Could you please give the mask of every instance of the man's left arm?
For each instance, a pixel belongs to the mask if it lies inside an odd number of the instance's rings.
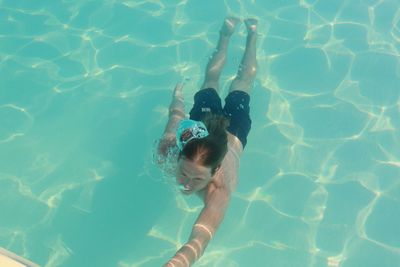
[[[209,242],[214,235],[218,227],[222,221],[230,199],[230,192],[225,188],[217,188],[205,198],[205,205],[194,225],[189,239],[187,243],[179,249],[175,255],[164,267],[187,267],[191,265],[200,258]]]

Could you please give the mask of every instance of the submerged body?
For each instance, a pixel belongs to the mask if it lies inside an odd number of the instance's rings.
[[[204,206],[193,226],[191,234],[188,240],[164,266],[175,267],[185,267],[190,266],[199,259],[222,221],[228,206],[231,195],[235,190],[237,185],[240,156],[244,149],[251,126],[251,120],[249,114],[250,91],[256,74],[256,34],[257,20],[248,18],[245,22],[248,33],[245,50],[239,70],[231,85],[223,108],[218,94],[219,88],[219,78],[226,59],[227,46],[230,38],[239,19],[235,18],[226,18],[221,29],[217,49],[211,58],[207,66],[205,80],[200,90],[196,93],[194,106],[190,112],[190,121],[185,115],[182,90],[184,84],[178,84],[175,88],[172,101],[169,108],[169,120],[158,146],[159,160],[160,165],[168,161],[169,151],[178,147],[180,152],[176,156],[177,164],[174,175],[181,192],[186,195],[196,194],[203,200]]]
[[[179,159],[175,170],[176,181],[180,188],[180,192],[185,195],[196,195],[203,201],[204,206],[195,223],[188,241],[165,266],[173,267],[184,266],[191,266],[203,253],[208,243],[212,238],[223,219],[229,203],[231,195],[235,190],[238,180],[238,173],[240,161],[240,156],[244,150],[241,141],[235,136],[228,132],[227,133],[228,140],[227,145],[228,149],[219,167],[213,176],[209,167],[202,166],[184,158]],[[175,138],[165,136],[160,143],[169,146],[176,146]],[[164,151],[168,151],[170,147],[160,146],[159,150]],[[177,122],[178,123],[185,118],[180,118]]]

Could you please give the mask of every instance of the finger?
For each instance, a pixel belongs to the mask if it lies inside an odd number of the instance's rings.
[[[177,83],[175,87],[175,91],[178,91],[183,89],[184,83],[182,82],[178,82],[180,83]]]
[[[175,88],[174,93],[174,95],[179,97],[183,97],[183,88],[184,84],[182,83],[178,83]]]

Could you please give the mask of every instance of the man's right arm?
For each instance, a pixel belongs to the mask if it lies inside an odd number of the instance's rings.
[[[183,119],[185,119],[184,102],[182,90],[183,88],[183,83],[178,83],[175,88],[173,94],[172,100],[169,107],[169,116],[168,121],[164,130],[164,132],[159,144],[159,153],[164,155],[168,152],[168,147],[176,145],[175,135],[179,122]]]

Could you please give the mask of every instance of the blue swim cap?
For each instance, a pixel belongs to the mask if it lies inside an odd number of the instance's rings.
[[[176,141],[177,145],[182,152],[184,146],[190,141],[194,139],[198,139],[203,138],[209,135],[209,134],[206,127],[203,122],[199,121],[189,120],[191,119],[186,119],[181,121],[178,127],[176,134]]]

